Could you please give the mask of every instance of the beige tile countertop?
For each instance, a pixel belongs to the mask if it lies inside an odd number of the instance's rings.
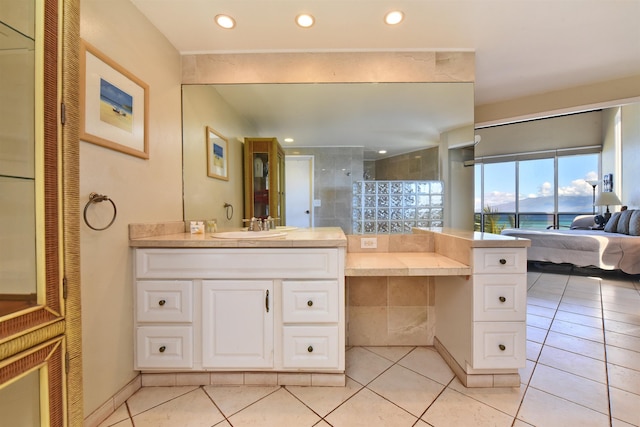
[[[150,224],[129,224],[129,247],[159,248],[254,248],[258,247],[271,248],[294,247],[347,247],[347,238],[340,227],[329,227],[274,230],[280,235],[265,237],[236,239],[230,238],[214,238],[215,233],[193,234],[184,231],[184,222],[171,222],[173,223]],[[243,232],[242,228],[232,230],[221,230],[218,232]],[[249,237],[252,232],[245,231]]]
[[[345,271],[345,276],[438,276],[467,275],[471,274],[471,267],[447,257],[434,252],[388,252],[360,253],[347,253]]]
[[[468,242],[472,248],[508,248],[529,247],[531,243],[529,239],[521,238],[490,233],[470,231],[446,228],[412,228],[413,234],[430,233]]]

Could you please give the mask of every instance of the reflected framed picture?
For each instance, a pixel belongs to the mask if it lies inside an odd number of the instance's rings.
[[[228,140],[213,129],[207,126],[206,129],[207,166],[207,176],[223,180],[229,180],[229,163]]]
[[[149,90],[148,85],[88,43],[82,40],[80,54],[80,139],[98,145],[144,159],[149,159],[148,140],[148,118]]]

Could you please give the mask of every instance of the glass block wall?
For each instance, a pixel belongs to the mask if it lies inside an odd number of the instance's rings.
[[[444,190],[442,181],[429,180],[431,181],[358,181],[353,184],[352,213],[353,227],[353,234],[394,234],[411,233],[412,227],[443,227],[443,204]]]

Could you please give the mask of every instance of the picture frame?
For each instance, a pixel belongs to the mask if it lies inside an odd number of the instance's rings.
[[[207,169],[207,176],[227,181],[229,180],[229,162],[228,139],[217,132],[207,125],[206,130]]]
[[[149,88],[147,84],[85,41],[81,39],[80,48],[80,139],[103,147],[144,159],[149,159],[148,128]]]
[[[602,191],[605,192],[612,192],[613,190],[613,174],[609,173],[611,174],[605,174],[603,177],[603,187]]]

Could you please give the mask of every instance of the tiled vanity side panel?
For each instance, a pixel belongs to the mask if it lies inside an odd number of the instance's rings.
[[[441,233],[428,233],[433,235],[434,241],[434,251],[449,258],[450,258],[467,265],[472,265],[472,254],[469,242],[470,241]]]
[[[348,299],[347,314],[347,329],[348,345],[367,345],[376,346],[399,345],[433,345],[435,326],[435,287],[433,278],[416,276],[375,276],[373,277],[347,277],[346,282]]]

